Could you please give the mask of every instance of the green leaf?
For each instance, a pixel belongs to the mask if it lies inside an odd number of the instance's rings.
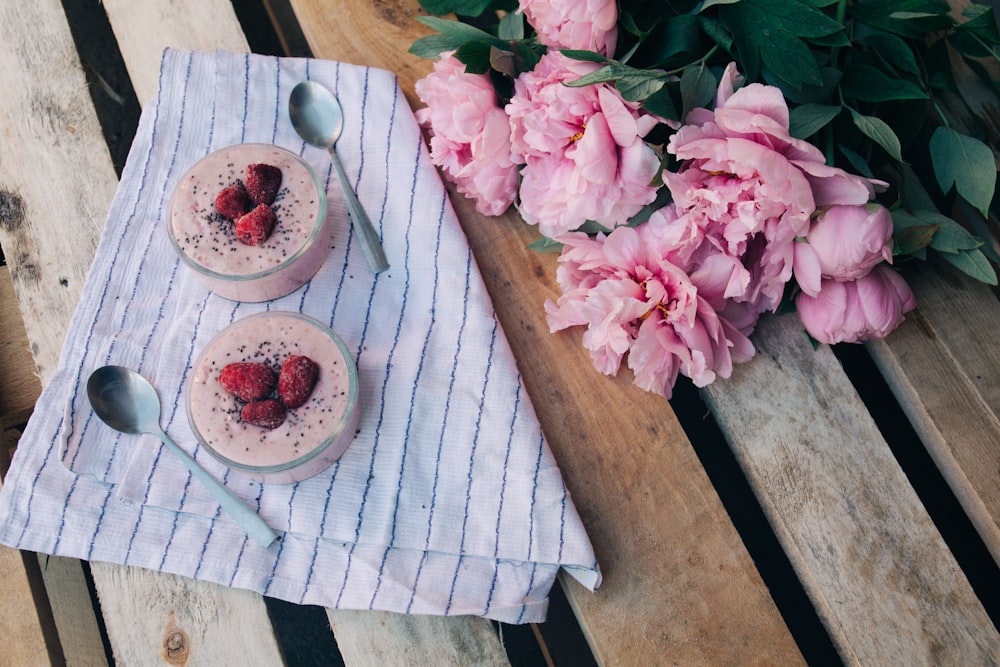
[[[928,33],[937,30],[946,30],[954,23],[948,15],[950,8],[947,0],[867,0],[863,2],[856,2],[849,5],[848,14],[857,20],[902,36],[919,39]]]
[[[842,107],[810,103],[806,103],[790,109],[790,134],[794,137],[801,139],[806,139],[824,127],[840,113]]]
[[[938,231],[935,235],[930,247],[940,252],[953,254],[968,250],[973,250],[982,246],[983,242],[955,221],[940,214],[935,214],[935,218],[941,220]]]
[[[650,96],[641,104],[648,112],[665,119],[672,120],[680,120],[681,116],[678,113],[671,94],[667,86],[664,86],[658,91]]]
[[[681,76],[680,85],[682,104],[682,119],[694,108],[705,107],[709,105],[715,95],[718,83],[711,71],[702,65],[693,65],[686,68]]]
[[[607,65],[572,81],[565,81],[564,85],[571,87],[582,87],[598,83],[613,82],[622,75],[611,65]]]
[[[483,74],[487,72],[491,69],[491,52],[493,47],[489,44],[482,41],[475,40],[466,42],[459,46],[455,52],[455,58],[465,65],[466,72],[473,74]]]
[[[983,252],[977,249],[975,250],[964,250],[954,254],[942,253],[940,256],[968,275],[988,285],[997,286],[998,282],[996,272]]]
[[[914,226],[902,230],[898,233],[894,234],[894,255],[912,255],[929,247],[938,229],[936,226]]]
[[[937,127],[931,138],[929,146],[935,175],[943,192],[948,193],[954,185],[956,191],[985,216],[988,216],[988,210],[994,194],[997,172],[992,152],[989,147],[976,139],[959,133],[949,127]]]
[[[561,49],[560,52],[567,57],[576,60],[599,63],[609,63],[610,61],[607,57],[597,52],[586,50]]]
[[[844,70],[844,75],[841,85],[841,91],[849,98],[869,102],[877,102],[912,99],[926,99],[927,95],[917,86],[903,79],[891,77],[875,68],[867,65],[848,65]]]
[[[850,111],[854,125],[866,136],[874,141],[886,151],[891,157],[900,162],[904,162],[901,153],[901,148],[899,140],[892,128],[878,117],[864,115],[851,108]]]
[[[874,175],[869,164],[860,154],[844,145],[838,143],[837,148],[846,158],[852,167],[854,171],[868,178],[874,178]]]
[[[757,79],[761,61],[792,87],[801,88],[804,84],[821,85],[822,80],[816,58],[803,39],[825,37],[842,31],[842,25],[822,12],[798,0],[743,0],[736,4],[719,7],[719,16],[732,32],[738,51],[737,59],[750,79]]]
[[[637,45],[634,60],[646,66],[656,66],[668,68],[696,60],[708,50],[705,35],[701,28],[701,18],[693,14],[682,14],[658,22],[647,36],[643,36],[641,45]]]
[[[734,4],[742,0],[706,0],[699,9],[699,13],[710,7],[718,5],[723,5]]]
[[[527,246],[529,250],[532,250],[538,252],[562,252],[563,244],[546,237],[541,237]]]
[[[483,13],[490,5],[493,0],[420,0],[420,5],[428,12],[432,14],[441,15],[453,13],[465,16],[475,17]]]
[[[456,46],[464,42],[476,40],[484,41],[499,48],[508,48],[510,44],[485,31],[470,25],[457,21],[445,19],[433,16],[416,17],[418,21],[442,34],[452,38]]]
[[[794,87],[798,89],[805,85],[821,86],[823,81],[818,64],[812,51],[805,42],[792,34],[781,31],[773,31],[768,35],[768,39],[761,46],[760,52],[762,61],[780,77]]]
[[[627,74],[617,80],[615,85],[624,100],[632,102],[641,101],[661,90],[665,84],[665,78],[661,75],[654,76]]]
[[[501,19],[498,26],[498,35],[500,39],[513,41],[524,39],[525,32],[524,29],[524,17],[522,13],[518,12],[508,12]]]
[[[857,43],[867,46],[874,50],[878,56],[890,65],[900,71],[919,76],[920,72],[913,50],[903,39],[896,35],[884,32],[872,32],[857,39]]]
[[[433,34],[421,38],[415,41],[410,47],[408,51],[412,54],[422,58],[433,59],[437,59],[443,51],[449,51],[457,49],[464,41],[446,35],[438,34]]]

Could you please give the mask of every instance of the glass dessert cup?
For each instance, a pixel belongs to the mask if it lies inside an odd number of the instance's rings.
[[[187,387],[186,406],[189,422],[198,441],[212,456],[233,470],[253,480],[268,483],[292,483],[317,475],[335,462],[346,450],[354,439],[360,414],[357,370],[350,353],[339,336],[325,325],[308,316],[294,312],[271,311],[255,314],[238,320],[217,333],[204,348],[195,363]],[[226,365],[235,362],[263,362],[278,371],[283,360],[290,355],[304,355],[316,362],[320,369],[315,387],[304,405],[287,411],[287,416],[280,426],[270,429],[243,423],[240,412],[245,402],[227,392],[219,381],[219,374]]]
[[[310,280],[325,260],[330,243],[330,226],[327,220],[327,202],[324,187],[311,167],[294,153],[275,145],[250,143],[230,146],[214,151],[191,166],[180,179],[173,192],[166,226],[171,244],[185,265],[194,272],[207,288],[218,295],[234,301],[259,302],[272,300],[292,292]],[[215,197],[225,188],[236,183],[242,184],[246,165],[259,163],[270,164],[281,168],[282,182],[271,207],[277,218],[273,233],[261,245],[251,246],[236,240],[235,223],[215,210]]]

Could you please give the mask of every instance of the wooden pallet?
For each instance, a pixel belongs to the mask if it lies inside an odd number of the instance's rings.
[[[704,435],[682,424],[702,417],[676,414],[671,404],[593,371],[576,333],[548,334],[541,303],[555,294],[553,257],[525,250],[535,233],[514,216],[486,220],[455,192],[452,196],[550,443],[595,544],[606,582],[596,595],[564,580],[565,613],[554,603],[553,620],[524,632],[476,618],[427,618],[372,612],[294,609],[292,616],[312,615],[311,654],[284,631],[279,615],[288,608],[255,594],[121,566],[34,557],[3,548],[0,597],[4,636],[22,638],[14,664],[155,664],[310,663],[340,660],[349,665],[416,664],[678,664],[795,664],[830,656],[804,642],[784,604],[779,607],[723,499],[728,493],[706,471]],[[827,348],[813,350],[792,320],[773,317],[755,334],[759,358],[701,393],[793,571],[838,658],[850,664],[987,664],[1000,662],[1000,636],[979,592],[971,585],[838,360]],[[54,373],[67,328],[117,183],[113,154],[88,90],[87,63],[80,59],[63,5],[55,0],[0,5],[0,20],[12,37],[0,44],[0,117],[10,120],[0,137],[0,238],[15,290],[0,293],[5,341],[15,300],[26,331],[13,356],[0,357],[1,376],[36,379],[32,389],[0,413],[23,423],[42,384]],[[920,308],[888,341],[868,346],[884,376],[960,501],[994,562],[999,559],[997,473],[1000,468],[1000,352],[978,341],[1000,325],[1000,306],[993,292],[953,274],[913,276]],[[228,0],[104,0],[102,5],[139,104],[153,98],[163,47],[248,51],[251,33],[271,31],[283,52],[386,67],[397,73],[412,105],[414,83],[431,65],[406,53],[406,47],[423,32],[414,0],[272,0],[238,12]],[[73,233],[53,234],[53,221],[73,220]],[[990,571],[976,581],[995,586],[1000,579]],[[24,368],[28,348],[35,362]]]

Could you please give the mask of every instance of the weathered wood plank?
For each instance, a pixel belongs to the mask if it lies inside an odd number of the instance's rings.
[[[0,116],[6,120],[0,138],[0,239],[10,269],[31,347],[43,384],[55,369],[70,318],[75,308],[117,181],[60,2],[51,0],[37,3],[3,3],[0,7],[0,22],[8,33],[0,43],[0,89]]]
[[[0,430],[23,424],[30,415],[41,389],[21,315],[17,305],[17,299],[8,266],[1,266],[0,271]]]
[[[753,361],[737,370],[731,380],[710,385],[703,392],[751,482],[785,550],[846,662],[850,664],[994,664],[1000,660],[1000,637],[830,349],[823,345],[814,351],[794,316],[763,318],[754,339],[759,351]]]
[[[31,588],[30,575],[25,566],[21,551],[0,545],[0,607],[3,611],[0,615],[0,633],[5,639],[3,653],[3,663],[14,665],[40,665],[53,663],[57,658],[49,654],[49,649],[46,643],[44,621],[39,615]]]
[[[37,558],[43,579],[48,605],[51,609],[59,644],[62,648],[67,666],[96,667],[108,664],[92,599],[85,577],[82,563],[78,560],[41,554],[32,554]]]
[[[371,611],[328,610],[328,617],[345,664],[351,667],[381,667],[385,665],[456,665],[465,664],[486,667],[504,667],[510,664],[493,627],[482,619],[471,617],[450,618],[425,616],[406,616],[389,612]]]
[[[868,348],[914,427],[996,561],[1000,564],[1000,487],[997,476],[1000,464],[1000,347],[989,342],[991,334],[1000,328],[1000,303],[990,288],[962,276],[942,264],[934,269],[911,272],[909,279],[920,308],[886,341],[870,342]]]
[[[267,614],[263,598],[256,593],[205,583],[196,583],[187,578],[104,563],[92,563],[92,569],[107,624],[116,663],[126,665],[150,665],[166,663],[176,665],[222,665],[238,663],[268,665],[282,664],[281,653],[269,623],[261,623]]]
[[[682,664],[794,663],[802,658],[668,403],[631,386],[625,372],[619,379],[605,378],[594,371],[576,332],[549,335],[544,319],[543,301],[556,296],[555,257],[526,250],[536,234],[515,215],[490,220],[475,212],[469,201],[452,191],[452,197],[544,429],[592,539],[606,579],[595,595],[569,581],[566,592],[598,659],[607,664],[646,664],[663,656]],[[431,63],[406,54],[411,42],[427,31],[414,19],[419,12],[415,0],[352,4],[331,12],[329,1],[293,0],[292,4],[314,55],[395,70],[412,105],[417,103],[412,84],[431,69]]]
[[[250,51],[247,41],[230,2],[219,0],[196,2],[188,0],[107,0],[102,3],[106,11],[128,71],[132,86],[141,105],[153,99],[157,91],[161,57],[166,47],[210,51],[218,49],[240,52]]]

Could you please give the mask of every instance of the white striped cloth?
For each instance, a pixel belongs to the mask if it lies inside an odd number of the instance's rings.
[[[0,494],[0,541],[20,549],[138,566],[247,589],[297,603],[427,614],[472,614],[512,623],[542,621],[546,614],[548,593],[561,567],[593,591],[601,576],[590,542],[543,435],[461,228],[395,76],[389,72],[329,61],[167,50],[162,59],[158,97],[144,112],[56,373],[43,391]],[[345,455],[324,474],[290,486],[243,482],[195,446],[182,400],[192,361],[212,335],[238,318],[267,309],[301,311],[326,322],[343,337],[358,363],[363,410],[359,434]],[[240,142],[276,143],[302,155],[326,181],[336,230],[328,258],[311,283],[283,298],[263,304],[229,302],[208,292],[171,252],[163,224],[172,188],[185,168],[213,149]],[[249,540],[181,464],[152,436],[120,436],[93,415],[83,388],[92,369],[110,363],[135,368],[155,384],[163,405],[161,425],[183,448],[250,503],[284,538],[266,550]],[[308,78],[334,89],[344,108],[346,126],[337,150],[382,238],[392,268],[376,276],[370,271],[346,221],[346,209],[326,152],[302,143],[287,120],[287,100],[293,85]]]

